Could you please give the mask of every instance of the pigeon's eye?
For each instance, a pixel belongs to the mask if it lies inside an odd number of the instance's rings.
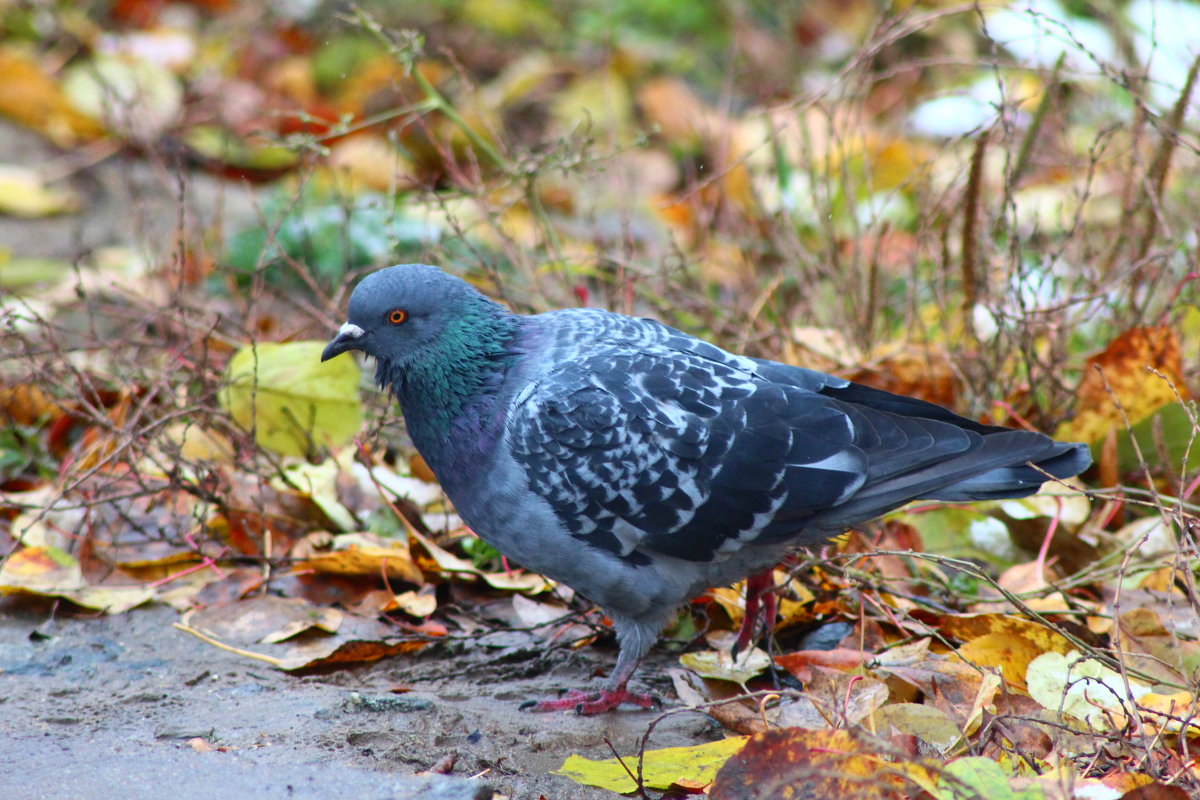
[[[401,309],[395,309],[390,311],[387,318],[390,323],[394,325],[399,325],[406,321],[407,317],[407,312]]]

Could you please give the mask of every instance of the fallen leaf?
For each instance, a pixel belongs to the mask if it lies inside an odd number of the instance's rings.
[[[34,383],[19,383],[12,385],[0,386],[0,420],[19,425],[31,426],[49,417],[60,409],[50,396]]]
[[[273,643],[263,642],[264,638],[322,618],[322,609],[303,600],[260,595],[230,605],[190,611],[175,626],[225,650],[268,663],[281,670],[292,672],[333,669],[377,660],[405,652],[413,652],[427,645],[423,639],[397,635],[397,629],[381,621],[347,614],[339,621],[336,633],[321,632],[310,636],[292,636]]]
[[[967,800],[975,798],[986,798],[990,800],[1039,800],[1046,796],[1039,786],[1028,787],[1018,792],[1010,786],[1010,780],[997,762],[984,757],[963,757],[952,761],[946,765],[939,780],[939,800]]]
[[[182,141],[200,157],[218,165],[223,165],[233,170],[235,174],[249,173],[248,177],[263,176],[274,176],[295,166],[300,159],[295,151],[271,141],[254,137],[241,138],[224,129],[209,125],[193,125],[182,136]]]
[[[811,728],[820,730],[857,724],[868,717],[887,702],[891,693],[886,684],[876,678],[819,668],[806,684],[803,696],[794,700],[786,700],[766,713],[773,723],[783,727]]]
[[[644,751],[640,764],[642,777],[646,788],[667,789],[679,781],[686,780],[694,784],[704,785],[711,781],[723,764],[746,744],[747,737],[731,737],[723,740],[687,747],[679,747]],[[579,784],[598,787],[621,793],[635,792],[639,787],[629,773],[639,774],[639,756],[635,754],[620,759],[592,760],[573,754],[568,757],[560,768],[551,774],[564,775]]]
[[[875,750],[873,742],[843,730],[824,730],[780,729],[754,735],[719,771],[709,792],[710,800],[774,800],[785,797],[806,798],[824,798],[843,797],[859,800],[898,800],[906,796],[904,769],[890,763]]]
[[[80,208],[81,198],[69,188],[49,185],[37,170],[27,166],[0,163],[0,213],[25,218],[33,218],[74,212]]]
[[[875,654],[844,648],[836,648],[832,650],[799,651],[778,656],[774,659],[776,663],[804,682],[811,680],[813,673],[811,667],[818,666],[847,670],[853,669],[874,660]]]
[[[1076,393],[1078,416],[1060,425],[1054,436],[1062,440],[1101,442],[1111,430],[1123,430],[1126,417],[1130,424],[1136,424],[1164,405],[1187,399],[1189,395],[1183,376],[1178,337],[1170,328],[1160,327],[1133,327],[1114,338],[1104,351],[1089,358]],[[1158,371],[1166,380],[1149,372],[1148,367]]]
[[[979,667],[998,668],[1011,688],[1022,692],[1026,691],[1025,678],[1029,663],[1044,652],[1067,653],[1075,647],[1062,635],[1042,625],[1024,618],[1002,614],[977,614],[973,615],[943,615],[939,621],[939,630],[947,636],[963,640],[964,644],[957,649],[957,655],[967,663]]]
[[[731,681],[744,685],[746,681],[768,669],[771,664],[771,659],[765,652],[755,646],[738,653],[736,661],[732,656],[737,637],[734,632],[726,630],[714,630],[705,635],[705,639],[714,650],[685,653],[680,656],[680,663],[703,677]]]
[[[943,348],[935,345],[918,346],[912,343],[882,345],[866,365],[842,375],[850,380],[898,394],[915,397],[952,408],[956,405],[960,387],[958,372]]]
[[[78,112],[64,94],[57,80],[46,72],[36,60],[20,46],[0,47],[0,113],[40,132],[59,146],[68,147],[103,136],[104,131],[98,121]]]
[[[679,660],[682,665],[703,677],[730,681],[743,685],[752,678],[762,673],[770,666],[771,658],[765,651],[755,647],[739,653],[735,662],[728,650],[714,650],[685,653],[681,655]]]
[[[297,489],[307,494],[337,528],[343,531],[352,531],[359,527],[354,515],[339,501],[336,484],[338,476],[343,470],[344,465],[333,459],[327,459],[321,463],[316,465],[306,462],[286,465],[282,475],[274,476],[271,485],[280,490]]]
[[[330,151],[328,162],[331,169],[336,172],[343,190],[349,192],[364,189],[390,193],[415,188],[416,178],[413,165],[396,147],[381,136],[369,135],[360,135],[345,139],[334,144]]]
[[[226,371],[227,386],[218,394],[221,405],[245,431],[254,431],[257,442],[263,447],[285,455],[304,456],[316,446],[335,447],[349,442],[360,428],[361,409],[358,389],[360,370],[352,358],[340,358],[321,363],[320,358],[325,342],[304,341],[284,344],[264,343],[245,347],[233,356]]]
[[[380,609],[384,612],[399,610],[415,618],[424,618],[433,614],[437,608],[437,598],[433,593],[408,590],[391,596],[389,602]]]
[[[1086,659],[1078,652],[1074,651],[1067,654],[1044,653],[1030,663],[1025,680],[1030,696],[1049,711],[1068,715],[1098,730],[1115,730],[1123,727],[1135,701],[1150,693],[1150,688],[1132,679],[1127,692],[1125,680],[1120,674],[1094,660]]]
[[[86,582],[78,561],[68,553],[52,547],[25,547],[9,555],[0,566],[0,594],[24,593],[65,599],[79,606],[97,610],[107,614],[121,614],[154,598],[154,588],[140,585],[122,586],[92,585]]]
[[[369,533],[349,533],[333,537],[330,544],[331,552],[315,553],[296,563],[296,570],[313,570],[319,573],[344,576],[377,577],[385,575],[392,580],[399,580],[418,585],[424,582],[424,574],[413,561],[410,550],[405,541],[385,539]]]
[[[470,575],[479,577],[494,588],[535,594],[551,590],[555,585],[539,574],[523,571],[517,571],[497,573],[485,573],[468,560],[451,553],[414,530],[409,530],[410,537],[418,542],[423,550],[429,555],[438,569],[449,575]]]
[[[874,712],[874,720],[878,730],[885,732],[888,725],[892,726],[897,732],[914,736],[943,753],[947,752],[957,743],[963,739],[963,732],[957,723],[944,712],[931,705],[914,703],[895,703],[881,707]]]
[[[99,54],[93,58],[76,63],[67,69],[62,79],[62,90],[75,109],[91,118],[102,121],[108,129],[124,138],[150,143],[175,122],[183,107],[183,88],[177,76],[163,66],[150,61]]]
[[[310,631],[315,630],[330,634],[336,634],[341,625],[345,615],[336,609],[327,607],[313,609],[309,615],[303,618],[290,620],[277,629],[266,634],[259,641],[265,644],[271,644],[282,642]]]

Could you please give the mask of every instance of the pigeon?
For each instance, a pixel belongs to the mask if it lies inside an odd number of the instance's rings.
[[[562,697],[532,703],[533,710],[594,714],[628,704],[648,709],[657,699],[627,688],[638,664],[682,604],[710,588],[750,578],[747,618],[771,611],[769,570],[797,548],[816,545],[916,499],[962,502],[1031,496],[1048,480],[1076,476],[1092,462],[1086,444],[1058,442],[1039,433],[982,424],[930,403],[783,363],[737,355],[659,322],[583,307],[529,315],[516,314],[438,267],[405,263],[366,275],[350,294],[348,318],[322,352],[322,361],[354,349],[376,359],[375,382],[398,400],[409,436],[469,528],[511,560],[572,588],[602,609],[612,621],[620,646],[615,668],[600,692],[569,691]]]

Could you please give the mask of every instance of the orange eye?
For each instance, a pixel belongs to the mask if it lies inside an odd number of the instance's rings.
[[[401,309],[393,309],[388,316],[388,320],[391,324],[398,325],[404,322],[407,318],[407,312]]]

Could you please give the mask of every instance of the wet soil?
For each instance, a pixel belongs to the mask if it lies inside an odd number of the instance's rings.
[[[517,708],[523,700],[550,696],[563,687],[599,686],[596,673],[612,668],[614,651],[594,646],[575,652],[549,651],[536,639],[487,644],[455,643],[329,675],[297,677],[214,647],[172,626],[179,616],[166,607],[146,607],[116,617],[51,617],[51,607],[13,598],[0,604],[0,794],[9,800],[191,797],[196,798],[272,797],[473,798],[613,798],[612,792],[580,786],[552,773],[572,752],[593,758],[611,757],[608,741],[623,755],[635,753],[656,711],[623,710],[596,717],[522,712]],[[720,738],[720,730],[704,715],[687,713],[671,716],[652,730],[649,747],[682,746]],[[661,653],[645,666],[641,688],[672,697],[663,669],[670,659]],[[453,758],[450,780],[411,777]],[[389,691],[398,684],[412,689],[400,695]]]

